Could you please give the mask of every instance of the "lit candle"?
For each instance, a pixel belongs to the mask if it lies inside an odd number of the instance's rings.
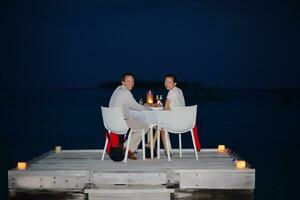
[[[236,163],[236,168],[239,169],[244,169],[246,166],[246,162],[243,160],[238,160]]]
[[[147,93],[147,103],[149,104],[153,104],[153,94],[150,89]]]
[[[56,146],[55,149],[55,153],[59,154],[60,152],[61,154],[61,146]]]
[[[225,150],[225,145],[218,145],[218,152],[219,152],[223,153]]]
[[[18,162],[17,165],[18,170],[26,170],[27,166],[26,162]]]
[[[149,104],[153,104],[153,99],[150,99],[149,97],[148,102]]]

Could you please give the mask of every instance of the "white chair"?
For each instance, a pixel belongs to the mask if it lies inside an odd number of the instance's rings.
[[[196,121],[197,109],[197,105],[193,105],[195,106],[179,107],[172,107],[171,111],[167,111],[164,113],[163,126],[163,127],[165,131],[166,137],[168,137],[170,132],[172,133],[179,134],[179,145],[180,157],[182,157],[182,151],[181,134],[183,133],[190,132],[191,134],[196,158],[198,161],[198,156],[193,133],[193,128],[195,125]],[[169,145],[170,145],[168,140],[166,140],[167,150],[168,161],[171,161],[170,156],[170,150]]]
[[[123,112],[121,107],[105,107],[101,106],[101,109],[104,126],[108,131],[108,135],[112,132],[121,135],[125,135],[127,132],[129,128],[124,118]],[[128,135],[125,153],[124,163],[125,162],[126,164],[127,160],[130,143],[132,133],[138,134],[138,132],[142,134],[142,142],[143,156],[143,160],[145,160],[145,133],[144,129],[137,130],[133,130],[131,129]],[[104,160],[105,155],[108,142],[108,138],[106,138],[105,144],[102,156],[102,160]]]

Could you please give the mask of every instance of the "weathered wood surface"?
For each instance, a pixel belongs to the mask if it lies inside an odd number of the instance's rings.
[[[171,196],[171,193],[175,193],[175,189],[169,189],[164,185],[151,185],[153,186],[140,184],[136,185],[109,185],[105,184],[107,185],[98,185],[97,187],[93,187],[89,189],[84,189],[84,193],[88,194],[89,200],[94,200],[115,199],[124,199],[122,198],[130,199],[134,199],[141,200],[139,199],[148,200],[158,199],[161,200],[169,200]]]
[[[174,150],[172,161],[169,163],[163,154],[160,159],[135,160],[137,161],[130,160],[126,163],[120,162],[113,162],[106,156],[105,160],[101,161],[100,157],[103,151],[99,150],[64,150],[59,155],[52,152],[46,153],[30,162],[27,170],[23,171],[19,171],[15,169],[9,170],[9,188],[14,190],[25,189],[64,189],[83,190],[86,183],[91,183],[97,185],[104,184],[146,184],[150,185],[173,184],[178,184],[180,188],[221,189],[255,189],[255,169],[249,168],[240,170],[235,168],[234,155],[229,153],[220,153],[215,149],[202,149],[199,155],[199,160],[195,160],[193,149],[185,149],[183,152],[183,157],[179,158],[178,150]],[[137,154],[141,158],[141,151]]]

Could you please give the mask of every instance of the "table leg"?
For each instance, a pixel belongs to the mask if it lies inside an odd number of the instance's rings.
[[[154,154],[153,149],[154,151],[153,137],[153,127],[150,127],[150,144],[151,158],[152,160],[154,158]]]
[[[159,126],[157,126],[156,133],[155,135],[157,139],[157,159],[160,159],[160,130]]]

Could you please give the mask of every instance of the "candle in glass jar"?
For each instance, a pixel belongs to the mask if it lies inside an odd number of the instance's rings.
[[[244,169],[246,166],[246,162],[243,160],[238,160],[236,163],[236,168],[239,169]]]
[[[61,153],[61,146],[56,146],[55,149],[55,153],[58,153],[56,154]]]
[[[150,89],[147,93],[147,103],[149,104],[153,104],[153,94]]]
[[[27,166],[26,162],[18,162],[17,165],[18,170],[26,170]]]
[[[218,152],[219,152],[223,153],[225,150],[225,145],[218,145]]]

